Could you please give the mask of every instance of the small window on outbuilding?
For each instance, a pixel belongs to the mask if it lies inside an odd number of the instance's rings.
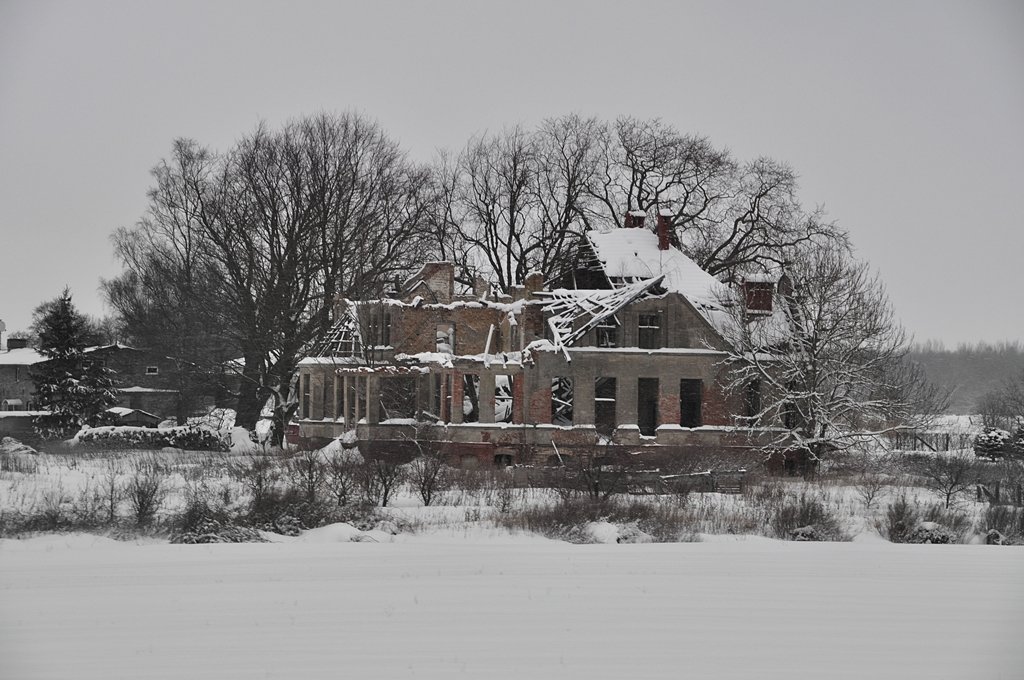
[[[146,366],[145,371],[145,375],[150,376],[157,375],[159,374],[159,370],[158,366]]]

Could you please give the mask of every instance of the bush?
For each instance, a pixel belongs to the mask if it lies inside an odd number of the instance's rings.
[[[326,482],[328,474],[328,468],[321,455],[318,451],[304,450],[286,462],[285,469],[291,483],[302,495],[307,504],[316,504],[318,500],[318,493]]]
[[[158,461],[154,458],[142,458],[134,462],[134,469],[124,489],[124,493],[132,509],[138,526],[146,526],[152,522],[166,494],[166,487],[164,473]]]
[[[257,542],[266,542],[255,529],[235,525],[206,517],[189,529],[185,529],[172,535],[169,543],[178,544],[240,543]]]
[[[275,485],[280,475],[276,460],[269,456],[250,454],[240,462],[234,463],[230,468],[231,474],[245,485],[250,494],[250,515],[258,518],[274,515],[279,496]]]
[[[1001,457],[1007,453],[1011,445],[1011,437],[1010,433],[1004,430],[992,427],[985,427],[983,432],[976,436],[973,443],[974,452],[976,456],[981,457],[994,458]]]
[[[505,513],[499,516],[498,523],[506,528],[530,531],[553,539],[576,543],[588,543],[594,540],[587,530],[587,525],[601,521],[613,523],[620,527],[620,542],[636,542],[637,537],[643,535],[644,539],[659,542],[672,542],[694,540],[695,536],[689,517],[682,506],[663,502],[651,503],[638,500],[622,501],[616,498],[597,500],[587,497],[577,497],[552,503],[535,505]]]
[[[966,513],[945,507],[940,503],[932,503],[920,510],[920,522],[925,523],[934,523],[948,530],[955,538],[958,543],[972,531],[972,520]]]
[[[1019,544],[1024,542],[1024,509],[1005,505],[989,505],[982,515],[981,520],[982,528],[988,532],[995,531],[1001,535],[1000,544]]]
[[[366,500],[371,503],[385,507],[405,480],[405,469],[395,461],[381,457],[366,460],[357,467],[357,479]]]
[[[837,517],[829,511],[820,499],[806,493],[796,496],[787,496],[774,506],[769,517],[769,524],[775,536],[795,540],[809,540],[824,541],[847,540]]]
[[[419,457],[410,462],[407,467],[407,477],[423,502],[424,506],[429,506],[436,499],[438,495],[450,489],[454,481],[450,466],[446,465],[440,456],[427,454]]]
[[[948,528],[936,523],[926,521],[917,525],[911,532],[907,533],[903,542],[913,544],[949,544],[955,542],[955,537],[952,531]]]
[[[75,437],[79,444],[108,448],[139,448],[158,449],[167,447],[191,450],[218,451],[229,451],[229,445],[217,432],[198,426],[187,425],[173,428],[153,428],[121,426],[117,427],[109,426],[84,429]]]
[[[906,538],[918,524],[918,514],[916,506],[910,503],[905,496],[900,496],[888,506],[880,531],[890,541],[894,543],[901,543],[906,542]]]

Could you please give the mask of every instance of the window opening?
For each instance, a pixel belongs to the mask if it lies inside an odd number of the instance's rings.
[[[551,385],[551,423],[563,426],[571,426],[573,422],[573,380],[569,377],[553,377]]]
[[[702,380],[682,379],[680,385],[680,425],[684,427],[698,427],[702,425]]]
[[[659,378],[638,378],[638,413],[638,424],[641,434],[647,436],[655,436],[658,423],[659,397]]]
[[[638,347],[644,349],[657,349],[662,347],[661,330],[661,314],[638,314]]]
[[[598,432],[605,435],[611,435],[616,426],[616,377],[598,377],[595,381],[595,427]]]
[[[608,317],[597,324],[596,329],[596,338],[598,347],[618,347],[618,324],[613,317]]]

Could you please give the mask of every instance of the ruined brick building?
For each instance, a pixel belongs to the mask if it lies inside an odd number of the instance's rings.
[[[659,217],[655,232],[645,227],[644,214],[629,214],[625,228],[587,234],[574,272],[564,288],[545,289],[540,275],[532,275],[509,296],[492,296],[482,284],[470,295],[455,295],[453,264],[441,262],[427,263],[393,298],[339,303],[333,330],[299,366],[298,436],[308,440],[326,440],[353,429],[363,451],[403,450],[412,454],[428,445],[462,464],[544,463],[594,451],[596,447],[633,453],[654,452],[686,456],[687,452],[748,449],[758,437],[737,423],[758,410],[759,385],[731,393],[724,388],[726,348],[722,327],[734,318],[727,308],[738,296],[669,244],[666,222]],[[774,284],[769,280],[746,281],[743,300],[748,314],[771,314]]]

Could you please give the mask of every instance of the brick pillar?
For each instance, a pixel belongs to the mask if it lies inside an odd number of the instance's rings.
[[[659,424],[676,425],[680,424],[679,391],[679,379],[675,377],[663,377],[659,381]]]
[[[480,375],[479,392],[479,422],[484,423],[494,423],[495,419],[495,402],[494,398],[495,388],[495,384],[494,373],[488,370],[483,370]]]
[[[464,417],[463,405],[464,399],[464,378],[463,374],[457,371],[452,371],[451,376],[451,388],[452,396],[451,401],[452,405],[450,422],[454,424],[462,424]]]
[[[516,424],[521,424],[524,422],[523,418],[524,404],[524,388],[525,376],[521,374],[510,376],[512,383],[512,422]]]
[[[448,386],[450,382],[450,374],[448,371],[441,373],[440,393],[439,416],[442,422],[447,423],[451,421],[450,412],[450,402],[448,398]]]
[[[636,376],[620,376],[616,379],[616,426],[635,424],[638,422],[638,381]]]
[[[594,425],[594,417],[595,379],[592,375],[574,373],[572,377],[574,386],[573,405],[573,425]]]
[[[435,413],[432,402],[433,398],[433,386],[434,374],[430,373],[426,373],[420,375],[417,379],[417,410],[424,412]]]

